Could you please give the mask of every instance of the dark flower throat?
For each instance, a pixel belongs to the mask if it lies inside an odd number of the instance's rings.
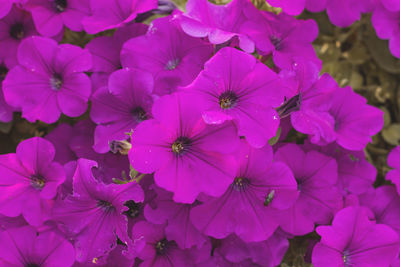
[[[14,39],[19,40],[23,39],[25,35],[24,26],[22,23],[16,22],[18,23],[13,24],[10,28],[9,32],[10,36]]]
[[[167,252],[168,247],[170,242],[165,238],[156,243],[155,247],[156,249],[156,253],[159,255],[165,255]]]
[[[67,0],[55,0],[54,2],[54,6],[55,10],[59,13],[64,12],[67,7]]]
[[[273,45],[274,45],[275,49],[279,51],[280,50],[282,49],[282,39],[276,36],[272,35],[271,37],[270,35],[270,40]]]
[[[171,146],[172,152],[176,155],[181,155],[186,152],[190,148],[191,144],[192,143],[190,139],[186,137],[180,137],[175,140],[175,141]]]
[[[138,107],[133,108],[131,112],[134,118],[137,122],[141,122],[148,119],[148,117],[145,110],[142,107],[138,106]]]
[[[31,186],[32,186],[36,189],[40,190],[44,187],[45,183],[45,181],[44,177],[39,174],[35,174],[31,176],[30,177],[30,182]]]
[[[238,177],[237,177],[231,185],[233,189],[237,191],[241,191],[246,189],[250,183],[250,180],[248,178]]]
[[[7,75],[8,71],[9,71],[8,68],[3,65],[0,65],[0,81],[3,81],[4,80],[6,75]]]
[[[58,91],[60,90],[63,84],[63,81],[62,76],[56,73],[50,78],[50,85],[53,90]]]
[[[97,202],[97,206],[101,208],[103,210],[107,212],[109,211],[113,211],[115,209],[112,204],[112,203],[109,202],[104,200],[98,200]]]
[[[134,202],[136,201],[130,200],[126,202],[125,201],[124,206],[128,207],[128,210],[123,212],[127,217],[131,218],[135,218],[139,216],[141,212],[142,205],[139,203]]]
[[[219,104],[221,108],[225,110],[234,108],[237,104],[238,100],[238,97],[234,92],[230,91],[226,91],[219,96]]]

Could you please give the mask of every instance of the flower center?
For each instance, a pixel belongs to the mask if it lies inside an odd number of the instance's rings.
[[[141,212],[142,205],[139,203],[134,202],[136,201],[131,200],[124,202],[124,206],[128,207],[128,210],[123,212],[127,217],[131,218],[135,218],[139,216]]]
[[[302,180],[297,178],[295,179],[297,183],[297,190],[300,191],[301,191],[302,187]]]
[[[112,204],[112,203],[109,202],[104,200],[98,200],[97,202],[97,206],[101,208],[103,210],[107,212],[112,211],[115,209]]]
[[[231,109],[237,105],[238,99],[237,95],[234,92],[230,91],[226,91],[219,96],[219,104],[222,110],[223,109]]]
[[[349,251],[345,250],[343,253],[343,257],[342,255],[343,262],[345,266],[350,266],[349,258],[350,254],[349,256]]]
[[[35,174],[31,176],[30,177],[30,182],[31,186],[32,186],[36,189],[40,190],[44,187],[45,183],[45,181],[44,177],[39,174]]]
[[[335,118],[334,130],[337,131],[341,128],[342,123],[340,119],[339,118]]]
[[[60,90],[63,84],[63,81],[61,75],[60,75],[56,73],[50,78],[50,85],[53,90],[58,91]]]
[[[172,70],[176,69],[176,68],[179,64],[180,63],[180,59],[172,59],[174,60],[169,60],[165,66],[165,69],[168,70]]]
[[[10,27],[10,29],[9,33],[11,37],[17,40],[21,40],[25,35],[24,29],[24,25],[21,23],[18,22],[14,24]]]
[[[3,81],[8,72],[8,68],[3,65],[0,65],[0,81]]]
[[[249,179],[240,177],[236,177],[234,181],[231,186],[232,186],[234,190],[238,191],[242,191],[246,189],[250,183]]]
[[[143,108],[139,106],[140,107],[137,107],[133,108],[131,112],[134,118],[137,122],[141,122],[148,119],[148,117],[145,110]]]
[[[40,267],[40,265],[33,263],[28,263],[24,266],[27,267]]]
[[[155,248],[156,248],[156,252],[158,255],[162,255],[166,254],[168,247],[169,243],[167,239],[165,238],[156,243]]]
[[[274,35],[272,35],[271,37],[270,35],[270,40],[271,42],[274,46],[276,50],[280,50],[282,47],[282,39]]]
[[[57,12],[60,13],[64,11],[65,11],[65,10],[67,6],[67,0],[55,0],[54,3],[54,7]]]
[[[172,147],[172,152],[176,155],[180,155],[187,151],[190,147],[191,145],[191,141],[189,138],[185,137],[180,137],[175,140],[176,141],[172,144],[171,149]]]

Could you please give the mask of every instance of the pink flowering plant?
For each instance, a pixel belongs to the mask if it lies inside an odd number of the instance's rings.
[[[188,0],[184,10],[170,0],[0,0],[0,123],[11,123],[16,115],[33,124],[52,125],[48,135],[21,139],[15,152],[0,155],[0,266],[42,267],[101,266],[141,267],[278,266],[289,248],[289,241],[305,235],[310,238],[306,259],[316,267],[400,267],[400,146],[393,149],[388,158],[389,172],[384,186],[374,184],[378,173],[363,151],[384,125],[384,113],[348,86],[343,87],[328,73],[322,71],[324,63],[317,55],[313,43],[320,33],[315,20],[296,17],[303,12],[326,12],[328,20],[337,27],[347,27],[369,12],[377,37],[387,40],[392,56],[400,58],[400,0],[266,0],[269,10],[260,9],[249,0],[232,0],[220,6],[207,0]],[[84,38],[83,44],[66,37],[74,35]]]

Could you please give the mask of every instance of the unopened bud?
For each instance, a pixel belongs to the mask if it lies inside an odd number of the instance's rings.
[[[110,151],[115,154],[119,153],[123,155],[127,155],[132,146],[130,142],[126,140],[114,140],[109,142]]]

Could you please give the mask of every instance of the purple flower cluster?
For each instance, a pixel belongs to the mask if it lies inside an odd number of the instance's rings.
[[[265,0],[271,5],[275,7],[280,7],[286,13],[290,15],[298,15],[305,9],[311,12],[320,12],[326,10],[330,20],[335,25],[341,27],[347,27],[349,26],[361,18],[361,14],[366,13],[372,13],[372,23],[379,38],[386,40],[389,40],[389,47],[391,52],[395,57],[400,58],[400,1],[396,0]]]
[[[73,125],[60,123],[45,137],[34,137],[20,142],[15,153],[0,155],[0,266],[172,266],[278,266],[289,246],[288,238],[316,232],[322,237],[313,249],[312,260],[315,267],[338,266],[397,266],[400,247],[400,149],[395,149],[389,157],[389,165],[394,168],[386,177],[397,186],[373,187],[377,171],[366,159],[362,150],[383,127],[383,114],[349,87],[341,88],[328,73],[320,74],[322,64],[311,45],[319,33],[314,20],[299,20],[290,15],[299,14],[305,6],[314,12],[326,9],[334,24],[344,26],[359,18],[360,13],[371,11],[370,1],[268,1],[273,5],[282,6],[285,12],[278,15],[256,9],[249,0],[233,0],[227,5],[215,5],[206,0],[189,0],[185,12],[175,9],[173,2],[150,0],[5,0],[0,9],[0,121],[10,121],[15,110],[30,122],[56,123],[62,114],[71,117],[87,116]],[[85,31],[90,34],[113,30],[92,38],[85,48],[60,42],[65,26],[72,31]],[[373,20],[385,25],[392,17],[384,14],[385,8],[400,9],[396,1],[383,1],[375,8]],[[290,131],[296,131],[308,137],[302,144],[288,143],[285,138]],[[382,25],[386,37],[395,40],[396,30]],[[166,14],[147,25],[140,23],[154,14]],[[272,58],[272,68],[264,63]]]
[[[305,9],[311,12],[320,12],[326,10],[330,20],[334,25],[341,27],[345,27],[349,26],[356,21],[359,20],[362,13],[366,13],[372,11],[379,0],[266,0],[269,4],[275,7],[280,7],[286,13],[290,15],[298,15]],[[388,2],[394,2],[397,0],[381,0]]]

